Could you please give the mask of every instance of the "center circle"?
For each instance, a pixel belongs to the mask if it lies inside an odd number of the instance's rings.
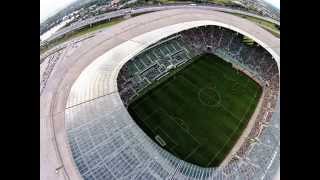
[[[207,88],[203,88],[198,91],[198,98],[201,104],[205,106],[214,107],[220,106],[219,105],[221,101],[221,98],[219,93],[215,88],[209,87],[205,87]]]

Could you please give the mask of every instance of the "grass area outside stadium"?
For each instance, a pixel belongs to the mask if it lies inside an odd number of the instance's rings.
[[[241,14],[235,13],[230,13],[243,18],[255,23],[261,27],[268,31],[276,37],[280,38],[280,31],[276,24],[266,21],[265,20],[254,17]]]
[[[131,103],[128,108],[129,112],[138,125],[153,139],[158,138],[158,144],[179,158],[191,163],[204,167],[211,167],[219,165],[232,148],[242,133],[255,109],[262,92],[262,88],[253,80],[241,72],[233,68],[231,64],[212,54],[208,54],[200,56],[189,65],[149,91],[142,96]],[[166,143],[160,143],[159,139]]]

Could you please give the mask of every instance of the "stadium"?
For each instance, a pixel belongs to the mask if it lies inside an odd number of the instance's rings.
[[[93,35],[82,37],[66,45],[62,51],[56,51],[45,58],[43,62],[47,66],[39,72],[44,74],[40,82],[41,126],[41,179],[92,179],[96,180],[129,179],[209,179],[273,179],[279,171],[280,151],[280,40],[262,28],[249,21],[230,14],[193,7],[173,9],[149,13],[131,18]]]

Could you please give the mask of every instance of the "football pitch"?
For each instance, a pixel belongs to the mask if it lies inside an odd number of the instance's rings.
[[[231,64],[212,54],[206,54],[199,57],[189,65],[147,93],[130,104],[128,109],[130,114],[139,126],[156,142],[165,149],[182,160],[204,167],[214,167],[219,165],[232,148],[246,126],[257,105],[263,89],[253,80],[246,75],[233,68]]]

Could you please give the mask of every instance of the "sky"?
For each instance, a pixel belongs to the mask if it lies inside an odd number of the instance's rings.
[[[60,10],[64,8],[76,0],[40,0],[40,22],[41,22],[47,18]]]
[[[40,0],[40,22],[41,22],[58,11],[64,8],[76,0]],[[272,4],[279,9],[280,9],[280,0],[264,0]]]
[[[264,0],[267,2],[273,5],[277,8],[280,9],[280,0]]]

